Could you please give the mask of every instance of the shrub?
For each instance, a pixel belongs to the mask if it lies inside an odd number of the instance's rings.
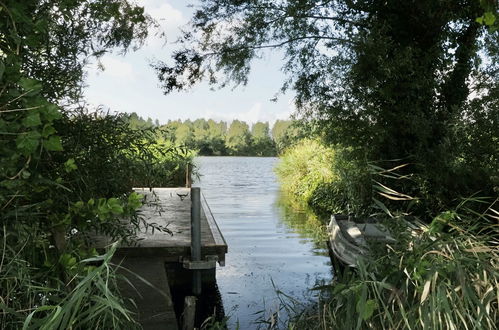
[[[284,152],[276,169],[283,191],[295,200],[311,206],[314,211],[321,213],[335,213],[344,212],[362,214],[368,214],[371,196],[371,186],[370,175],[367,164],[361,162],[351,157],[352,151],[338,146],[334,148],[327,147],[318,140],[305,139]]]
[[[141,196],[131,192],[132,185],[164,185],[177,184],[184,175],[184,165],[194,155],[181,149],[158,142],[156,132],[132,130],[123,119],[124,115],[63,111],[40,96],[41,85],[32,79],[22,79],[15,83],[9,83],[11,93],[0,95],[0,119],[1,136],[0,153],[0,228],[2,232],[3,255],[0,264],[0,304],[2,328],[17,328],[26,320],[27,324],[36,319],[41,320],[36,327],[62,317],[61,323],[91,313],[102,313],[94,318],[88,317],[82,325],[98,324],[107,327],[111,324],[123,322],[134,323],[128,318],[120,319],[126,313],[115,290],[94,291],[93,285],[113,282],[116,277],[106,268],[100,268],[100,273],[88,279],[90,268],[83,266],[85,260],[95,255],[95,251],[88,245],[88,236],[93,233],[102,234],[118,239],[133,240],[140,220],[135,211],[142,205]],[[73,297],[77,293],[82,295],[84,300],[74,302]],[[113,305],[114,310],[102,310],[107,304]],[[75,293],[72,288],[82,289]]]
[[[116,268],[111,266],[110,261],[116,248],[116,244],[103,256],[90,255],[85,259],[78,262],[73,258],[69,256],[63,259],[66,266],[72,268],[74,276],[70,285],[47,285],[55,280],[52,273],[37,269],[17,256],[27,251],[15,251],[6,245],[3,256],[2,271],[0,275],[0,286],[2,290],[2,299],[0,306],[3,314],[0,320],[0,328],[5,329],[86,329],[92,328],[113,329],[134,329],[140,326],[134,321],[132,312],[126,308],[124,299],[120,297],[116,283],[117,275],[115,274]]]

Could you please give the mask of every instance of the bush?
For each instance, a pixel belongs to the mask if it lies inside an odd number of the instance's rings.
[[[113,197],[129,192],[132,187],[152,187],[179,186],[184,184],[185,178],[185,167],[192,161],[193,153],[176,146],[170,141],[162,139],[161,130],[153,128],[134,129],[130,126],[128,115],[120,113],[112,114],[101,111],[90,113],[84,110],[65,114],[62,120],[58,122],[57,129],[63,138],[62,143],[64,151],[55,156],[55,161],[61,162],[65,159],[72,159],[77,167],[71,173],[70,181],[74,184],[80,184],[78,191],[86,197],[92,196]]]
[[[131,192],[132,185],[177,185],[184,177],[186,164],[194,155],[158,139],[158,132],[151,130],[132,130],[122,114],[115,115],[99,112],[94,113],[61,111],[58,107],[46,101],[39,93],[41,85],[34,80],[24,79],[10,85],[11,93],[0,95],[0,106],[7,108],[0,113],[1,142],[0,175],[0,226],[4,253],[0,265],[2,273],[0,280],[2,328],[17,328],[24,323],[49,324],[62,317],[59,323],[75,327],[71,320],[90,327],[126,324],[125,329],[134,323],[128,315],[116,290],[101,285],[116,280],[107,268],[101,268],[98,275],[83,261],[96,255],[88,242],[89,234],[104,234],[116,239],[133,240],[141,220],[135,211],[143,204],[140,195]],[[96,318],[89,317],[83,322],[83,316],[96,313]],[[83,300],[74,301],[75,294],[81,294]],[[94,291],[93,285],[101,286],[101,291]]]
[[[352,151],[338,146],[334,148],[327,147],[319,140],[304,139],[283,153],[276,170],[283,191],[295,200],[310,206],[315,211],[321,213],[339,213],[344,212],[362,214],[368,213],[370,209],[371,189],[370,175],[367,164],[355,160],[351,157]]]

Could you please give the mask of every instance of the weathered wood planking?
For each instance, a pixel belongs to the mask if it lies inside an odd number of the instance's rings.
[[[117,251],[117,255],[163,257],[166,262],[178,262],[180,257],[189,257],[191,244],[190,211],[191,204],[190,195],[190,188],[146,188],[135,188],[134,191],[144,195],[146,203],[139,211],[140,216],[148,223],[165,227],[173,234],[150,229],[146,230],[143,225],[137,235],[140,241],[133,245],[121,245]],[[219,262],[223,265],[227,251],[227,245],[203,196],[202,198],[201,219],[201,238],[202,256],[213,255],[218,256]],[[99,248],[107,243],[99,239],[97,243]]]
[[[143,224],[137,234],[139,239],[137,243],[132,245],[121,245],[116,251],[113,261],[123,267],[117,270],[127,277],[128,281],[120,281],[120,288],[125,297],[131,298],[137,307],[139,321],[145,330],[159,329],[174,330],[178,329],[167,278],[165,263],[169,263],[169,269],[177,268],[173,275],[186,279],[190,281],[191,272],[183,269],[180,263],[181,259],[190,257],[191,241],[191,211],[190,188],[134,188],[135,191],[145,196],[145,203],[139,211],[140,216],[144,219],[147,224],[153,224],[167,228],[171,233],[156,230],[146,229]],[[220,265],[224,266],[227,245],[203,195],[201,201],[201,251],[202,259],[206,256],[217,256]],[[95,237],[95,244],[97,248],[103,248],[109,243],[108,239]],[[215,269],[202,271],[204,275],[208,275],[214,280]],[[146,284],[143,280],[148,281],[151,285]]]
[[[119,287],[122,295],[133,301],[133,305],[129,304],[129,308],[137,313],[137,319],[144,330],[178,330],[178,327],[170,290],[162,258],[153,258],[127,257],[115,258],[112,260],[121,266],[116,270],[128,279],[125,281],[118,281]]]

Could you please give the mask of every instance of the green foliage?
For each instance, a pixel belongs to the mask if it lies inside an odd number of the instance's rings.
[[[322,184],[329,184],[337,178],[330,165],[334,162],[335,151],[322,145],[319,141],[306,139],[302,141],[283,155],[280,162],[276,168],[276,172],[280,179],[283,191],[307,203],[308,203],[315,189]]]
[[[308,205],[315,211],[319,213],[348,213],[367,214],[370,210],[369,206],[371,201],[371,178],[367,165],[351,159],[350,151],[339,146],[334,149],[326,146],[319,140],[304,139],[284,152],[276,169],[283,191],[299,202]]]
[[[340,144],[355,151],[356,162],[376,162],[397,159],[413,164],[411,171],[420,181],[419,187],[433,193],[433,202],[427,204],[429,214],[448,208],[457,197],[470,195],[478,191],[491,196],[497,193],[497,163],[498,147],[497,122],[499,107],[497,103],[499,50],[499,33],[496,29],[498,2],[486,0],[451,1],[447,0],[422,0],[417,2],[383,1],[274,1],[258,0],[253,2],[205,0],[195,13],[183,39],[183,48],[174,53],[174,65],[156,64],[157,72],[166,92],[187,88],[202,79],[224,87],[229,82],[246,84],[252,59],[260,57],[267,49],[280,49],[284,55],[283,71],[288,74],[282,89],[292,88],[296,93],[296,105],[300,116],[313,123],[314,129],[331,145]],[[281,142],[274,138],[278,151],[282,151]]]
[[[370,328],[377,329],[497,329],[497,321],[499,314],[497,303],[499,289],[498,254],[493,244],[497,244],[497,229],[492,234],[476,236],[461,228],[459,232],[451,233],[424,233],[414,239],[405,240],[379,251],[379,256],[371,260],[359,260],[358,271],[347,271],[343,274],[339,274],[332,285],[325,290],[321,306],[316,313],[304,314],[294,320],[290,327],[298,329],[316,329],[331,328],[354,329]],[[467,222],[475,222],[479,219],[467,218]]]
[[[112,48],[121,49],[124,53],[131,46],[140,45],[147,35],[147,28],[152,22],[144,13],[143,8],[121,0],[100,1],[86,0],[81,1],[65,0],[50,0],[46,1],[34,0],[19,1],[15,0],[5,0],[0,5],[0,29],[2,36],[0,43],[0,56],[3,78],[9,80],[13,79],[17,80],[22,72],[24,77],[37,80],[43,96],[54,102],[70,101],[77,102],[80,98],[84,68],[91,57],[99,57]]]
[[[387,170],[371,164],[371,176],[374,182],[372,211],[378,210],[376,216],[397,240],[389,244],[373,244],[367,257],[358,259],[357,269],[336,270],[333,284],[317,288],[324,293],[317,309],[303,305],[287,327],[297,329],[322,329],[326,328],[359,329],[367,328],[380,329],[458,329],[462,328],[497,329],[499,288],[497,208],[497,199],[473,197],[460,200],[454,208],[434,214],[428,227],[408,231],[406,221],[422,201],[423,197],[413,197],[390,188],[386,182],[403,181],[408,188],[418,182],[411,176],[398,174],[409,164],[397,166]]]
[[[217,122],[213,120],[198,119],[193,122],[187,120],[183,122],[181,120],[171,121],[161,127],[164,133],[163,136],[167,139],[173,140],[178,145],[186,146],[188,148],[197,150],[200,155],[219,155],[256,156],[274,156],[295,142],[302,133],[297,124],[289,120],[277,120],[271,131],[268,122],[257,122],[250,128],[248,124],[242,121],[236,120],[232,122],[229,126],[223,121]],[[144,122],[140,117],[138,121]]]
[[[63,120],[59,122],[58,130],[64,135],[63,143],[65,150],[62,159],[73,159],[78,167],[70,176],[72,180],[81,180],[84,188],[82,192],[84,200],[97,196],[119,196],[130,191],[132,187],[171,186],[183,185],[185,178],[185,168],[194,155],[184,148],[178,147],[164,137],[164,132],[159,128],[152,128],[134,129],[127,114],[111,114],[100,111],[90,113],[83,111],[78,111],[64,116]]]
[[[295,143],[301,139],[302,135],[301,130],[297,121],[283,120],[277,120],[274,125],[271,132],[272,137],[275,143],[278,154],[280,154],[290,147]]]
[[[275,147],[273,142],[270,136],[269,125],[267,122],[263,123],[261,122],[257,122],[252,126],[251,131],[251,145],[253,149],[257,156],[273,156],[275,153]]]
[[[112,251],[103,258],[92,258],[97,254],[87,243],[90,234],[104,234],[116,238],[133,239],[140,220],[136,213],[143,200],[130,191],[130,179],[119,181],[124,173],[131,175],[140,171],[138,158],[153,157],[153,151],[136,149],[152,139],[143,133],[136,133],[118,116],[69,112],[63,105],[78,104],[86,60],[103,55],[111,46],[126,51],[133,41],[141,42],[146,36],[149,22],[142,9],[123,0],[109,1],[36,0],[18,1],[0,1],[0,210],[0,229],[2,233],[2,256],[0,264],[0,327],[8,329],[33,328],[129,328],[135,325],[130,312],[124,309],[113,283],[115,277],[108,266]],[[139,138],[137,143],[130,138]]]
[[[499,28],[499,23],[496,19],[499,17],[498,10],[498,6],[492,1],[484,0],[480,0],[480,5],[483,10],[483,14],[476,18],[476,22],[489,28],[489,32],[492,33],[496,32]]]
[[[251,138],[249,127],[247,124],[238,120],[234,120],[229,127],[226,137],[226,145],[228,149],[230,154],[235,155],[242,155],[246,154],[248,149],[249,149]]]
[[[104,255],[98,256],[95,251],[91,251],[81,256],[81,260],[77,261],[71,254],[62,254],[59,264],[74,274],[71,286],[47,286],[48,282],[59,280],[53,278],[54,272],[47,271],[48,265],[44,265],[43,269],[34,269],[32,265],[24,263],[22,259],[18,258],[18,254],[24,254],[23,250],[17,251],[4,243],[4,249],[0,279],[3,299],[0,303],[1,310],[5,313],[0,320],[0,328],[5,329],[87,329],[96,327],[110,329],[124,328],[131,329],[138,328],[138,324],[133,319],[133,312],[123,307],[125,302],[119,295],[116,283],[115,267],[111,266],[110,260],[116,248],[116,244]],[[24,304],[29,301],[29,305]]]

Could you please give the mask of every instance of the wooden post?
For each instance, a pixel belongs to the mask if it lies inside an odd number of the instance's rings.
[[[182,330],[193,330],[194,328],[195,321],[196,303],[196,297],[192,296],[186,296],[184,300],[184,307],[182,317]]]
[[[200,211],[201,206],[200,195],[200,187],[192,187],[191,190],[191,261],[194,262],[201,261],[201,234]],[[201,270],[193,270],[193,275],[192,279],[193,283],[192,289],[195,296],[201,294]]]
[[[187,188],[191,188],[192,184],[192,164],[190,163],[188,163],[186,167],[186,175],[185,179],[186,185]]]

